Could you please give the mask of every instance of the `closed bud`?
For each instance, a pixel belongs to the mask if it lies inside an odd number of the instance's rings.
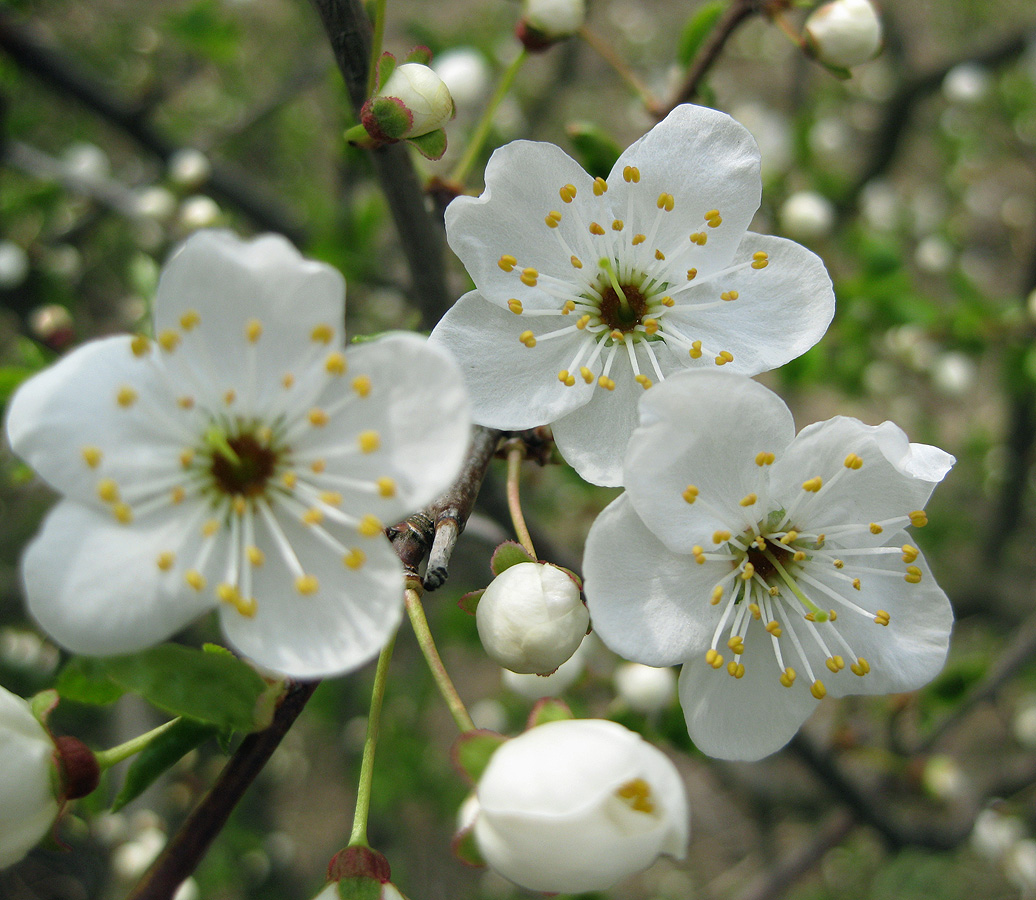
[[[636,663],[626,663],[619,666],[614,673],[614,683],[619,697],[634,711],[646,714],[657,714],[670,705],[676,696],[676,676],[672,668],[658,668]]]
[[[329,882],[314,900],[407,900],[390,881],[390,869],[388,861],[380,852],[364,846],[348,846],[333,857],[328,868]]]
[[[779,216],[782,231],[791,238],[798,240],[810,240],[825,237],[830,233],[835,221],[835,210],[833,204],[825,196],[813,191],[799,191],[790,195],[781,206]]]
[[[805,26],[807,47],[818,60],[826,65],[841,68],[849,68],[866,62],[874,58],[882,47],[882,26],[877,11],[869,0],[835,0],[822,6],[810,15]]]
[[[516,30],[517,35],[527,49],[534,51],[542,50],[561,40],[572,36],[582,27],[586,16],[585,0],[525,0],[522,4],[522,15]]]
[[[540,725],[503,744],[493,755],[477,786],[478,808],[473,827],[478,848],[488,865],[507,879],[533,891],[573,893],[603,890],[650,865],[662,853],[682,859],[688,836],[688,813],[683,783],[669,758],[620,724],[603,720],[559,720]]]
[[[454,116],[454,103],[446,84],[430,67],[419,63],[405,63],[396,67],[374,97],[363,107],[363,123],[372,136],[379,139],[400,140],[419,137],[442,128]]]
[[[555,566],[531,562],[512,565],[496,577],[481,597],[476,612],[478,632],[486,652],[503,667],[517,673],[546,675],[554,671],[571,657],[585,636],[589,622],[589,614],[581,600],[579,588],[571,577]]]

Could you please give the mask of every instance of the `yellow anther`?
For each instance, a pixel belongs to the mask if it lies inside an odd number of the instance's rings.
[[[561,311],[562,315],[568,315],[575,310],[576,305],[573,300],[567,300],[562,306]]]
[[[520,279],[526,286],[533,287],[537,285],[538,277],[538,271],[534,268],[528,267],[523,270]]]
[[[826,666],[832,673],[836,673],[844,669],[845,665],[843,658],[840,656],[836,655],[828,658],[825,661]]]
[[[639,183],[640,179],[640,172],[638,168],[634,166],[625,166],[623,172],[623,178],[628,183]]]
[[[748,607],[753,618],[758,621],[761,620],[761,610],[758,604],[754,602],[750,602]]]
[[[689,356],[693,359],[698,359],[703,355],[701,340],[694,341],[689,349]]]
[[[511,272],[517,264],[517,260],[513,255],[506,254],[501,256],[498,262],[499,268],[506,272]]]
[[[180,505],[186,497],[186,492],[184,488],[180,486],[175,486],[170,493],[170,500],[173,505]]]
[[[577,320],[576,325],[577,329],[584,330],[591,319],[591,316],[588,314],[584,314]]]
[[[387,498],[395,496],[396,492],[396,482],[391,478],[386,476],[384,477],[379,477],[376,481],[377,488],[380,496]]]
[[[865,658],[859,657],[856,662],[857,663],[850,664],[849,668],[856,675],[861,677],[870,672],[870,667]]]
[[[659,330],[659,324],[657,319],[649,318],[643,321],[643,324],[646,334],[653,335]]]
[[[570,262],[573,267],[577,269],[583,268],[583,265],[580,259],[573,254],[570,258]]]
[[[113,479],[107,478],[101,480],[97,486],[97,494],[102,501],[108,503],[116,503],[120,498],[119,488]]]
[[[700,492],[698,487],[694,485],[688,485],[682,493],[683,499],[689,504],[693,504],[698,497]]]
[[[309,423],[315,427],[323,427],[328,423],[329,419],[327,413],[323,410],[319,408],[314,408],[309,411],[307,416]]]
[[[707,243],[707,235],[703,232],[694,232],[689,237],[690,241],[696,245],[703,246]]]
[[[813,682],[810,688],[810,692],[814,698],[819,700],[824,698],[827,692],[825,687],[821,681],[818,680]]]
[[[656,249],[654,255],[656,259],[660,261],[664,261],[666,257],[660,249]]]
[[[870,532],[875,535],[881,534],[884,530],[882,526],[876,523],[870,523],[869,528]]]
[[[250,319],[246,325],[245,332],[247,340],[252,343],[256,343],[262,335],[263,327],[260,321],[256,319]]]
[[[220,529],[220,522],[214,518],[208,520],[202,525],[201,532],[205,537],[211,537]]]
[[[335,352],[328,355],[325,361],[325,369],[329,374],[337,376],[343,375],[347,369],[347,363],[344,354],[339,352]]]
[[[319,582],[316,576],[306,574],[296,578],[295,583],[295,588],[298,593],[302,595],[310,595],[316,593],[319,589]]]
[[[523,305],[521,301],[516,298],[508,299],[508,307],[511,312],[517,315],[523,314]]]
[[[531,330],[525,330],[519,336],[519,341],[530,349],[536,346],[536,338]]]
[[[687,281],[692,281],[697,277],[698,272],[696,268],[689,268],[686,273]]]
[[[594,179],[593,187],[593,191],[596,196],[600,196],[607,192],[608,188],[608,184],[604,178],[599,176]]]
[[[663,209],[668,212],[673,211],[675,204],[675,198],[670,194],[665,192],[661,192],[657,200],[657,209]]]
[[[786,546],[794,542],[798,537],[798,532],[793,529],[787,532],[784,536],[779,539],[779,543],[786,545]]]
[[[731,538],[731,532],[727,530],[721,529],[715,531],[712,536],[713,543],[720,544],[730,540]]]
[[[257,547],[253,545],[249,545],[246,549],[246,555],[250,564],[255,567],[259,567],[263,565],[265,561],[265,554]]]
[[[904,563],[913,563],[917,558],[919,554],[918,548],[908,544],[906,544],[901,547],[902,553],[902,559]]]
[[[618,343],[625,343],[625,333],[618,329],[615,329],[610,332],[609,336],[613,342]]]
[[[233,606],[238,613],[247,618],[253,618],[257,611],[257,604],[254,598],[244,598],[236,588],[231,585],[224,583],[218,586],[216,593],[218,598],[229,605]]]
[[[849,469],[853,470],[857,470],[861,468],[863,464],[863,461],[861,457],[854,453],[850,453],[844,460],[844,466]]]
[[[574,199],[577,193],[576,187],[571,184],[566,184],[559,190],[559,194],[562,200],[566,203],[571,203]]]
[[[196,591],[202,591],[206,584],[206,579],[197,570],[191,569],[184,574],[184,579],[187,585]]]
[[[342,558],[343,564],[347,567],[354,570],[361,568],[366,560],[366,555],[360,548],[351,548]]]
[[[825,543],[826,534],[820,533],[817,538],[815,545],[816,549],[822,549]]]
[[[166,329],[159,333],[156,339],[160,346],[167,352],[171,353],[177,348],[181,341],[181,337],[178,332],[171,329]]]
[[[378,432],[374,430],[369,430],[360,433],[358,437],[358,443],[360,448],[363,453],[368,454],[374,452],[380,448],[380,436]]]
[[[751,263],[751,267],[758,270],[767,267],[769,261],[767,252],[759,251],[753,254],[753,262]]]
[[[711,210],[705,214],[705,218],[707,225],[711,228],[715,228],[722,224],[722,218],[717,210]]]
[[[580,374],[585,383],[589,384],[594,381],[594,376],[592,371],[584,366],[580,368]]]
[[[660,301],[662,305],[668,308],[675,306],[675,300],[669,295],[662,297]]]
[[[216,589],[216,594],[219,600],[232,605],[236,605],[240,598],[239,592],[233,585],[224,582],[218,585]]]
[[[189,309],[182,314],[179,320],[180,325],[183,330],[189,332],[195,328],[201,321],[199,313],[195,310]]]
[[[186,449],[180,452],[179,459],[180,463],[183,468],[189,468],[193,462],[195,454],[193,450],[189,449]]]
[[[359,375],[353,379],[351,386],[353,391],[360,397],[366,397],[370,394],[372,387],[372,383],[370,377],[366,375]]]
[[[646,235],[638,233],[639,234],[635,234],[631,240],[631,244],[634,246],[638,246],[646,241]]]
[[[745,668],[743,664],[732,660],[727,665],[727,671],[729,675],[735,678],[742,678],[745,672]]]
[[[829,621],[834,622],[837,620],[838,616],[835,610],[831,609],[829,612]]]
[[[294,489],[297,483],[297,475],[294,471],[288,470],[283,473],[281,477],[281,481],[284,486],[290,489]]]
[[[923,527],[928,524],[928,518],[926,512],[923,510],[916,510],[908,514],[911,525],[918,527]]]
[[[604,235],[605,231],[603,227],[597,222],[593,222],[589,225],[588,229],[591,234],[598,236]]]
[[[728,291],[722,292],[720,296],[723,301],[732,301],[737,300],[739,296],[739,292],[735,290]]]
[[[919,567],[915,566],[908,566],[904,578],[907,583],[915,584],[920,582],[922,579],[922,573]]]
[[[653,383],[650,378],[642,374],[638,374],[635,378],[636,383],[640,384],[644,390],[646,390],[652,387]]]
[[[874,622],[883,626],[887,626],[890,621],[890,614],[884,610],[881,609],[877,610],[874,618]]]
[[[236,399],[236,392],[232,389],[230,389],[225,392],[223,397],[224,401],[227,405],[233,404]]]
[[[732,353],[728,351],[721,351],[717,357],[715,357],[715,364],[718,366],[722,366],[733,361],[734,358]]]
[[[756,465],[761,467],[768,465],[772,465],[775,460],[775,456],[772,452],[760,451],[755,458]]]
[[[81,455],[86,465],[91,468],[97,468],[102,460],[103,455],[101,450],[97,447],[92,445],[88,445],[81,448]]]
[[[373,537],[382,534],[384,530],[382,523],[372,514],[365,514],[356,528],[360,534],[366,537]]]
[[[803,551],[799,550],[793,553],[793,560],[799,562],[805,561],[807,558],[807,554]]]
[[[157,567],[162,571],[169,571],[175,563],[175,554],[170,551],[164,551],[159,553],[156,560]]]
[[[116,395],[116,401],[118,405],[124,408],[128,408],[134,404],[138,397],[137,393],[132,387],[126,386],[122,386],[118,391]]]
[[[749,581],[755,576],[755,569],[754,564],[750,562],[745,562],[741,575],[742,580]]]
[[[611,227],[613,231],[617,232],[621,232],[624,228],[624,221],[617,219],[612,221]]]
[[[184,410],[189,410],[193,408],[195,404],[195,398],[185,395],[178,398],[176,402],[177,402],[178,407]]]
[[[735,655],[740,655],[744,653],[744,641],[742,636],[735,635],[728,640],[727,645]]]
[[[560,212],[552,211],[545,217],[545,224],[551,228],[557,228],[560,223],[562,217]]]
[[[325,323],[321,323],[314,327],[311,332],[311,339],[316,342],[327,344],[333,339],[334,334],[334,330],[332,326]]]
[[[758,548],[762,551],[766,550],[767,546],[767,542],[765,537],[761,534],[756,536],[753,542]]]
[[[151,342],[149,338],[143,335],[135,335],[132,339],[130,345],[133,356],[142,357],[151,351]]]
[[[285,389],[289,389],[294,386],[295,380],[293,374],[289,373],[285,373],[281,380],[282,385]]]
[[[714,648],[711,648],[706,654],[706,663],[715,669],[719,669],[723,665],[724,659],[722,655]]]
[[[701,565],[705,563],[706,559],[704,551],[704,548],[699,545],[695,545],[692,549],[692,553],[697,564]]]
[[[746,507],[754,505],[758,499],[757,494],[751,493],[741,499],[739,502],[741,507]]]
[[[615,389],[615,381],[609,377],[602,374],[599,378],[598,381],[599,386],[607,390],[612,391]]]
[[[712,605],[718,605],[723,597],[723,589],[721,585],[716,585],[711,592],[710,603]]]
[[[782,686],[789,688],[793,685],[797,676],[795,670],[790,667],[786,667],[780,676],[779,681]]]
[[[852,580],[851,584],[854,589],[858,591],[861,590],[862,581],[858,578]]]
[[[810,613],[805,614],[803,618],[807,621],[812,622],[816,622],[815,616],[813,612],[808,612]]]
[[[823,485],[823,481],[820,476],[816,476],[802,483],[803,489],[808,492],[816,493],[820,491]]]
[[[302,515],[300,520],[307,525],[314,525],[320,523],[324,517],[323,511],[316,507],[308,508]]]
[[[617,788],[615,795],[626,802],[633,810],[649,814],[654,812],[655,807],[651,800],[651,789],[647,782],[641,778],[637,778]]]
[[[314,473],[319,474],[323,473],[326,468],[326,462],[323,458],[318,458],[311,463],[310,468]]]
[[[568,370],[561,370],[558,374],[559,381],[566,386],[574,386],[575,382],[575,377],[570,374]]]
[[[343,502],[343,497],[341,493],[337,491],[322,491],[318,496],[322,503],[329,506],[338,506]]]
[[[779,638],[782,634],[782,628],[777,620],[772,620],[765,626],[765,630],[773,636]]]

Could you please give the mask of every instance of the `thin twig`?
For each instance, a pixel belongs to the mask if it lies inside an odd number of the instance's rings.
[[[519,541],[531,557],[536,558],[536,552],[522,511],[520,497],[520,482],[522,463],[525,456],[524,446],[518,441],[507,450],[507,494],[509,511],[514,529]]]

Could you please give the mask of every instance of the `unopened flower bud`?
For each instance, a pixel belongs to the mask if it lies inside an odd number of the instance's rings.
[[[486,652],[503,667],[517,673],[549,674],[570,658],[585,636],[590,616],[581,600],[579,588],[570,576],[554,566],[530,562],[511,566],[498,575],[482,595],[476,613],[478,631]]]
[[[626,663],[619,666],[614,673],[614,683],[619,696],[632,710],[646,714],[654,714],[664,709],[675,699],[677,682],[675,672],[670,668],[658,668],[636,663]]]
[[[866,62],[874,58],[880,50],[882,42],[882,26],[877,11],[869,0],[834,0],[823,5],[810,15],[806,22],[805,31],[808,48],[819,61],[827,65],[842,68],[849,68]]]
[[[834,223],[835,213],[833,204],[824,196],[814,191],[799,191],[790,195],[781,207],[779,215],[782,230],[788,236],[797,240],[810,240],[823,237],[829,234]]]
[[[483,858],[498,874],[530,890],[569,893],[603,890],[650,865],[660,853],[683,858],[688,836],[688,812],[682,780],[670,760],[660,751],[617,723],[603,720],[559,720],[537,726],[502,745],[492,757],[477,786],[478,810],[473,833]]]
[[[422,136],[443,127],[454,115],[454,102],[444,82],[430,67],[419,63],[405,63],[396,67],[374,97],[364,106],[363,123],[372,136],[379,139],[399,140]]]
[[[516,34],[526,48],[532,51],[542,50],[561,40],[572,36],[582,27],[586,16],[585,0],[525,0],[522,4],[522,15],[516,29]]]
[[[363,846],[349,846],[334,856],[328,868],[329,883],[313,900],[407,900],[390,881],[390,869],[387,859],[379,852]]]

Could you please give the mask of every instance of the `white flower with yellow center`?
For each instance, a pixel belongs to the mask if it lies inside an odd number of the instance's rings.
[[[217,606],[228,641],[263,666],[301,679],[353,670],[376,654],[401,619],[403,570],[381,528],[433,498],[456,474],[466,448],[470,424],[463,385],[452,362],[417,336],[397,335],[343,350],[344,282],[328,265],[302,259],[284,238],[268,235],[246,243],[225,232],[202,232],[189,239],[164,266],[155,302],[155,337],[119,336],[89,342],[22,385],[8,407],[7,432],[13,449],[63,495],[22,559],[28,606],[45,631],[75,653],[112,654],[133,651],[169,637],[204,611]]]
[[[875,694],[913,690],[933,678],[944,662],[952,620],[951,606],[904,527],[926,524],[923,507],[955,459],[930,445],[911,443],[894,423],[871,426],[840,416],[808,427],[796,436],[791,414],[779,397],[746,377],[691,371],[677,376],[645,395],[625,463],[625,493],[604,510],[589,531],[584,561],[585,589],[594,630],[610,648],[626,658],[658,667],[683,663],[678,690],[692,740],[705,754],[728,759],[756,760],[784,746],[824,695]]]
[[[474,421],[493,428],[522,429],[551,423],[558,448],[584,479],[600,484],[619,485],[625,445],[636,424],[636,402],[646,389],[684,367],[724,367],[724,371],[754,374],[777,367],[807,351],[825,333],[834,311],[834,295],[825,267],[815,255],[792,241],[745,232],[760,202],[759,153],[749,132],[725,114],[685,104],[621,154],[608,178],[592,178],[573,160],[552,144],[518,141],[496,150],[486,170],[486,190],[479,198],[459,197],[446,210],[448,239],[478,288],[460,299],[433,331],[432,340],[448,347],[460,361],[472,396]]]

